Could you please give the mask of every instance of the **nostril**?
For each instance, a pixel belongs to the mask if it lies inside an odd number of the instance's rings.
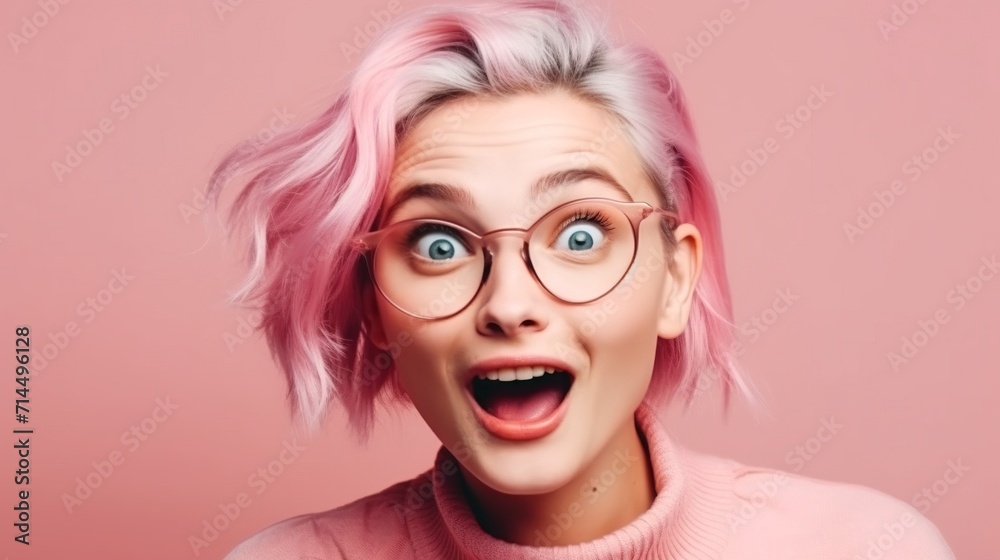
[[[540,328],[540,323],[533,319],[525,319],[519,322],[517,327],[505,327],[505,322],[497,318],[493,318],[487,322],[486,327],[491,335],[502,335],[511,336],[522,330],[536,330]],[[509,323],[513,325],[513,320]]]

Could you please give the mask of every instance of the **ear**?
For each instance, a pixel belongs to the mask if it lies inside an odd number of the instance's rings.
[[[376,297],[373,286],[367,282],[362,289],[362,302],[363,320],[365,327],[365,331],[369,339],[374,345],[382,350],[389,349],[388,338],[384,330],[377,306]]]
[[[674,231],[676,245],[671,263],[667,268],[663,289],[663,297],[658,325],[658,337],[672,339],[681,335],[686,328],[695,290],[701,271],[703,246],[700,234],[694,225],[686,223],[677,227]]]

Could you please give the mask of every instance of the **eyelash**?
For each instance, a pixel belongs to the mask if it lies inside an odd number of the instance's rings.
[[[556,230],[560,232],[567,226],[578,221],[594,221],[607,231],[613,229],[609,220],[602,214],[596,211],[577,211],[573,216],[563,222]]]
[[[428,233],[435,232],[447,233],[452,235],[462,241],[462,235],[452,228],[446,225],[430,223],[432,224],[424,224],[412,230],[406,237],[404,241],[404,247],[412,247],[415,242]],[[593,210],[587,211],[580,210],[562,223],[556,230],[561,232],[567,226],[580,221],[590,221],[598,224],[607,231],[613,229],[610,221],[601,213]]]
[[[456,237],[461,241],[462,237],[461,234],[451,227],[441,224],[430,223],[432,224],[423,224],[409,232],[404,241],[404,247],[411,247],[423,236],[429,233],[436,232],[447,233]]]

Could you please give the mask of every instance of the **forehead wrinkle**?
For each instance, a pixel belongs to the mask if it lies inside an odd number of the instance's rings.
[[[442,132],[442,127],[433,127],[429,133],[419,128],[413,130],[404,141],[398,154],[399,166],[410,167],[429,160],[451,158],[455,156],[436,156],[435,152],[474,147],[504,147],[531,142],[540,143],[564,140],[592,145],[596,142],[607,144],[601,137],[602,132],[590,126],[565,123],[543,123],[499,130],[450,130]],[[539,129],[554,128],[559,132],[540,133]],[[498,140],[497,136],[504,137]]]
[[[392,175],[396,179],[410,172],[415,168],[426,166],[431,169],[437,165],[455,161],[464,163],[475,159],[461,153],[471,147],[503,147],[511,145],[523,144],[523,142],[513,140],[509,142],[486,142],[477,145],[466,142],[454,142],[447,144],[443,142],[421,149],[414,154],[407,155],[420,144],[402,150]],[[553,151],[552,156],[580,155],[589,159],[604,159],[613,163],[615,159],[610,152],[616,151],[621,147],[605,144],[605,149],[598,151],[593,150],[595,140],[569,136],[561,137],[549,136],[545,137],[532,137],[539,142],[549,142],[568,139],[576,145],[567,145]]]
[[[530,190],[530,196],[534,201],[549,191],[589,180],[594,180],[615,190],[630,202],[635,201],[628,190],[616,180],[611,172],[599,166],[587,166],[559,170],[545,174],[533,183]],[[420,198],[438,201],[456,205],[473,214],[477,206],[473,196],[469,190],[460,186],[439,182],[418,182],[405,187],[389,206],[383,221],[389,221],[392,217],[407,201]]]
[[[536,181],[531,187],[530,198],[536,200],[547,191],[588,180],[595,180],[615,190],[629,201],[634,201],[633,195],[616,178],[612,170],[620,171],[617,165],[623,156],[629,160],[629,154],[618,144],[621,134],[606,140],[596,125],[564,122],[531,123],[513,128],[503,122],[485,124],[491,128],[485,131],[480,123],[460,123],[441,133],[445,127],[427,119],[419,126],[413,129],[404,141],[390,184],[402,185],[398,195],[391,200],[381,223],[387,223],[406,200],[423,199],[442,201],[473,212],[476,208],[473,194],[461,186],[440,181],[405,180],[406,175],[416,175],[442,165],[449,171],[453,170],[446,163],[455,161],[472,166],[478,159],[489,160],[482,153],[482,148],[506,148],[514,146],[533,152],[536,148],[530,145],[549,145],[542,150],[554,158],[577,154],[584,156],[587,162],[552,172]],[[455,130],[455,126],[465,126],[465,129]],[[599,144],[603,149],[594,150]]]

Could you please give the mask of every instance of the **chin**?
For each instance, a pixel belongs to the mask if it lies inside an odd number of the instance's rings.
[[[570,449],[569,445],[539,444],[529,446],[519,445],[495,447],[489,444],[479,449],[477,456],[473,457],[467,466],[480,482],[498,492],[511,495],[532,495],[549,493],[564,487],[578,475],[583,459],[580,449]]]

